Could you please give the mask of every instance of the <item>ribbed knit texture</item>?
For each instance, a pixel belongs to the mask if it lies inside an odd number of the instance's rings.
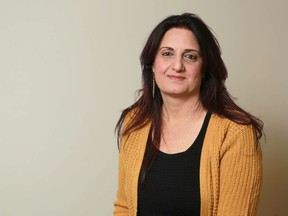
[[[201,216],[252,216],[256,215],[262,180],[262,159],[260,147],[257,143],[255,132],[251,126],[246,126],[237,124],[227,119],[222,118],[212,114],[207,130],[202,150],[200,165],[200,183],[201,205]],[[137,200],[138,178],[144,154],[150,127],[148,123],[143,129],[134,132],[129,136],[122,137],[120,145],[118,187],[117,198],[114,204],[114,216],[137,216]]]

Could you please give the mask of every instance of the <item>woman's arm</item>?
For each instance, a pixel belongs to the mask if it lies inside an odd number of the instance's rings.
[[[119,153],[118,176],[118,188],[116,201],[114,203],[114,216],[128,216],[128,212],[127,201],[125,195],[125,152],[122,142],[121,140]]]
[[[220,157],[220,180],[219,203],[217,213],[220,216],[252,216],[256,215],[259,199],[262,181],[262,158],[260,146],[257,142],[255,132],[251,126],[234,126],[231,127],[228,132],[221,148]]]

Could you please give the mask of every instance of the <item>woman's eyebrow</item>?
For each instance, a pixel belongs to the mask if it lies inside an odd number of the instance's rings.
[[[195,49],[186,49],[183,51],[188,52],[197,52],[199,55],[200,53],[201,52]]]
[[[199,55],[200,53],[201,52],[195,49],[184,49],[184,52],[197,52]],[[163,46],[165,47],[160,47],[159,50],[166,49],[171,50],[175,50],[171,47]]]
[[[171,47],[169,47],[163,46],[165,47],[160,47],[159,50],[164,49],[175,50]]]

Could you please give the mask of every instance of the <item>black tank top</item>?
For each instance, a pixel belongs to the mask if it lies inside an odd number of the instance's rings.
[[[148,172],[147,172],[144,184],[140,184],[141,173],[138,182],[138,216],[200,216],[200,190],[199,175],[201,151],[206,131],[211,114],[207,113],[200,131],[194,142],[186,151],[179,153],[169,154],[159,151]],[[147,147],[152,144],[151,134],[150,133],[147,143]]]

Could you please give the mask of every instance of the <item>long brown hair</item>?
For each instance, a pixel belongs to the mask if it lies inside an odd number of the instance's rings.
[[[150,148],[144,159],[141,172],[145,174],[157,152],[152,150],[159,148],[161,138],[162,126],[162,118],[161,109],[163,102],[159,88],[155,85],[155,92],[153,98],[153,81],[152,66],[161,41],[166,32],[172,28],[184,28],[190,30],[195,36],[200,48],[201,55],[203,59],[202,73],[203,77],[200,90],[200,102],[207,111],[229,119],[239,124],[248,125],[252,125],[256,132],[258,140],[262,137],[263,131],[263,122],[238,106],[228,92],[225,86],[225,81],[227,77],[227,70],[221,56],[220,45],[208,26],[197,15],[188,13],[183,13],[185,14],[169,16],[157,25],[151,33],[142,51],[140,58],[142,69],[142,88],[138,91],[139,96],[135,103],[123,111],[117,124],[115,129],[117,132],[118,138],[124,135],[128,135],[132,132],[141,128],[151,121],[151,131],[153,134],[153,144],[157,148]],[[124,119],[131,110],[135,110],[132,120],[125,126],[124,130],[121,130]]]

